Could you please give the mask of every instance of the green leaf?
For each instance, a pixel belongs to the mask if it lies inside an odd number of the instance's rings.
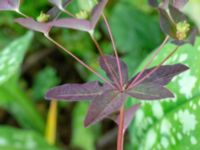
[[[175,98],[152,102],[142,102],[142,106],[140,110],[136,114],[135,122],[131,125],[130,130],[130,135],[132,142],[132,146],[143,149],[149,149],[144,145],[146,145],[152,149],[159,149],[160,146],[162,150],[163,149],[183,149],[187,147],[190,149],[194,149],[198,147],[198,142],[196,143],[200,137],[199,133],[199,126],[194,122],[197,122],[199,114],[198,110],[199,98],[200,94],[199,90],[200,80],[199,78],[200,74],[200,70],[197,68],[200,64],[199,60],[200,56],[200,38],[198,38],[194,46],[188,45],[184,45],[165,63],[168,64],[182,63],[188,66],[191,69],[174,78],[168,86],[169,89],[175,94]],[[155,59],[152,66],[159,64],[175,47],[175,46],[171,44],[167,44]],[[144,62],[139,69],[146,63],[149,58],[147,58]],[[192,132],[184,132],[184,129],[187,130],[186,128]],[[181,142],[178,145],[177,142]],[[179,117],[179,119],[176,118]]]
[[[35,149],[42,150],[56,150],[58,149],[54,147],[49,145],[48,144],[41,135],[35,132],[27,130],[22,130],[5,126],[1,126],[0,129],[0,149],[5,150],[37,150]]]
[[[200,114],[200,109],[197,108],[200,107],[200,97],[196,97],[196,98],[188,100],[184,103],[180,105],[179,105],[175,108],[167,113],[163,118],[158,121],[160,122],[155,123],[148,129],[147,133],[141,141],[140,144],[140,148],[143,149],[152,149],[159,150],[157,149],[177,150],[188,150],[192,149],[196,150],[199,149],[200,145],[199,139],[200,137],[200,125],[198,122],[200,119],[199,112]]]
[[[26,52],[27,51],[33,36],[33,32],[28,32],[26,35],[18,39],[13,42],[6,48],[2,51],[0,53],[0,103],[0,107],[2,107],[12,114],[21,126],[26,127],[24,128],[34,129],[41,132],[42,133],[44,129],[44,122],[33,104],[30,99],[28,99],[24,92],[21,89],[17,82],[18,80],[20,67]]]
[[[127,63],[129,67],[129,72],[133,73],[133,71],[142,61],[149,52],[153,49],[160,43],[162,38],[161,37],[162,35],[160,29],[159,24],[154,18],[154,17],[138,9],[133,5],[129,2],[119,2],[113,9],[110,19],[111,28],[115,39],[116,40],[116,44],[119,52],[125,54],[125,60]],[[151,35],[153,35],[153,39],[152,37]]]
[[[17,72],[22,62],[27,49],[28,49],[28,45],[29,46],[33,36],[33,34],[32,32],[28,32],[26,35],[16,40],[6,47],[4,50],[0,51],[0,85],[8,80],[11,76]]]
[[[83,150],[94,150],[95,148],[95,141],[99,134],[98,135],[99,130],[98,126],[88,127],[90,128],[84,128],[84,124],[83,124],[86,113],[88,108],[88,104],[86,103],[78,103],[75,108],[73,112],[73,117],[72,124],[73,128],[72,135],[72,145],[76,147],[81,148]]]
[[[49,67],[46,67],[38,73],[34,79],[33,90],[33,97],[38,100],[39,99],[44,99],[44,96],[48,89],[49,89],[57,85],[60,81],[58,77],[57,76],[56,70],[52,67],[48,66]],[[46,80],[47,79],[49,80]]]

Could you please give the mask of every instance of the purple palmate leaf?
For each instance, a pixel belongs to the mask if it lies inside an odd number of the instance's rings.
[[[159,85],[151,83],[145,83],[140,84],[126,91],[126,95],[127,94],[132,97],[135,98],[142,100],[155,100],[167,98],[172,98],[173,96],[174,98],[173,93],[172,93],[166,88],[161,85]]]
[[[136,111],[140,108],[140,104],[135,104],[137,105],[134,105],[126,110],[125,109],[124,118],[125,116],[124,121],[124,131],[126,131],[126,130],[130,124],[133,119],[133,118],[135,115]],[[119,120],[120,120],[119,116],[119,112],[118,114],[114,114],[108,117],[109,118],[113,120],[118,126],[119,124]]]
[[[0,0],[0,11],[3,10],[7,10],[18,11],[19,9],[20,4],[20,0]]]
[[[46,94],[46,99],[50,99],[48,100],[55,99],[63,99],[69,101],[85,100],[89,100],[93,99],[97,96],[101,95],[103,92],[105,88],[105,87],[100,85],[99,82],[87,82],[89,83],[81,84],[66,84],[59,86],[53,88],[49,90]]]
[[[52,26],[61,27],[66,28],[79,30],[84,31],[88,31],[88,32],[94,29],[102,13],[104,8],[106,5],[108,1],[109,0],[101,0],[93,10],[92,12],[92,16],[90,21],[81,19],[71,18],[59,19],[52,22]]]
[[[169,83],[172,79],[175,76],[189,69],[188,67],[182,64],[177,64],[173,65],[164,65],[159,67],[154,73],[149,76],[144,80],[140,83],[151,83],[164,86],[165,85]],[[154,66],[153,68],[147,69],[143,72],[139,80],[143,78],[153,70],[156,68]],[[135,78],[137,75],[136,76],[132,78],[130,82],[132,82]]]
[[[46,23],[38,22],[31,18],[19,18],[14,20],[16,21],[16,22],[22,26],[31,30],[38,31],[36,32],[41,32],[45,34],[48,34],[51,28],[51,25],[48,23]]]
[[[180,64],[177,64],[173,65],[169,65],[161,66],[154,72],[150,75],[147,75],[155,69],[155,67],[150,69],[145,70],[138,81],[136,81],[137,84],[130,87],[126,90],[126,93],[131,96],[138,99],[147,100],[159,99],[173,97],[173,95],[169,90],[164,87],[163,86],[170,82],[174,76],[175,76],[189,69],[188,68],[188,67],[184,65]],[[132,79],[131,79],[130,83],[135,79],[137,75]]]
[[[107,90],[109,91],[105,91],[102,95],[95,97],[92,101],[90,106],[86,117],[84,123],[85,127],[87,127],[92,124],[94,124],[100,121],[108,116],[113,113],[119,111],[120,108],[124,102],[126,98],[126,96],[125,94],[120,92],[121,91],[111,90]]]
[[[101,56],[99,60],[100,65],[102,69],[106,72],[106,74],[110,79],[110,80],[114,81],[114,84],[116,79],[117,79],[119,85],[120,78],[119,74],[118,69],[116,58],[117,57],[111,56]],[[125,85],[128,81],[128,71],[127,66],[121,59],[120,62],[121,70],[122,74],[123,84]]]

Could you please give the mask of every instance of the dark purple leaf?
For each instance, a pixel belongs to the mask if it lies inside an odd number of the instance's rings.
[[[111,56],[103,56],[103,57],[101,56],[99,60],[100,65],[102,69],[106,72],[107,76],[115,83],[116,79],[119,84],[120,79],[118,69],[116,58],[117,57]],[[122,73],[123,84],[126,84],[128,81],[128,71],[127,66],[124,62],[120,60],[121,71]]]
[[[174,38],[176,37],[176,26],[174,22],[172,21],[170,17],[166,11],[167,10],[165,10],[161,8],[157,9],[159,10],[160,16],[160,23],[162,31],[166,34],[169,35]]]
[[[9,10],[18,11],[19,9],[20,4],[20,0],[0,0],[0,11],[3,10]]]
[[[171,5],[169,5],[169,9],[171,16],[175,23],[177,23],[187,20],[186,16],[179,10],[175,7]]]
[[[154,73],[149,76],[143,81],[140,83],[151,83],[161,85],[163,86],[167,84],[171,81],[173,77],[189,69],[188,67],[182,64],[177,64],[173,65],[168,65],[160,66]],[[147,69],[144,71],[139,80],[146,76],[148,74],[153,70],[156,68],[154,66],[153,68]],[[130,82],[134,80],[138,74],[130,81]]]
[[[98,96],[92,100],[92,102],[90,106],[86,117],[84,123],[85,127],[87,127],[92,124],[94,124],[99,121],[107,117],[111,114],[115,112],[119,111],[119,110],[126,98],[126,96],[125,94],[118,91],[110,90],[109,91],[105,91],[102,95]]]
[[[92,12],[92,16],[90,21],[81,19],[67,18],[63,19],[59,19],[52,22],[52,26],[59,27],[67,28],[72,29],[84,31],[88,31],[88,32],[94,29],[96,25],[96,24],[100,17],[106,4],[108,0],[101,0],[93,10]]]
[[[14,20],[16,21],[16,22],[22,26],[31,30],[38,31],[36,32],[41,32],[45,34],[48,34],[51,28],[51,25],[48,23],[44,23],[38,22],[34,20],[31,18],[19,18]]]
[[[167,89],[161,85],[156,84],[152,83],[144,83],[137,85],[137,86],[130,89],[126,91],[126,95],[127,94],[132,97],[135,98],[142,100],[156,100],[161,99],[174,97],[172,93]]]
[[[54,7],[50,9],[47,13],[50,17],[49,20],[53,20],[57,18],[59,15],[60,13],[61,15],[61,10],[56,6],[54,6]],[[68,6],[73,0],[63,0],[63,4],[62,7],[64,8]]]
[[[126,130],[130,124],[133,119],[133,116],[134,118],[136,111],[141,107],[139,106],[141,105],[137,104],[131,107],[126,110],[125,109],[124,120],[124,131],[126,131]],[[113,120],[117,125],[119,125],[119,121],[120,117],[119,119],[119,113],[117,114],[115,114],[108,117]]]
[[[55,99],[64,99],[68,101],[86,100],[90,100],[95,98],[97,96],[102,94],[104,90],[103,86],[102,86],[97,82],[88,82],[90,83],[80,84],[66,84],[59,86],[53,88],[49,90],[46,94],[46,99],[50,99],[48,100]]]
[[[187,0],[174,0],[173,3],[174,1],[173,6],[176,7],[178,9],[179,9],[185,6],[185,4],[189,1]]]
[[[148,0],[149,5],[153,7],[158,7],[159,5],[158,1],[156,0]]]
[[[198,35],[198,30],[195,26],[190,32],[188,38],[188,43],[191,43],[189,44],[194,45],[195,43],[196,36]]]

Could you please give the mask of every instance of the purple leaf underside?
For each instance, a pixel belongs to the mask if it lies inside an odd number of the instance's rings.
[[[116,57],[112,56],[103,56],[103,57],[101,56],[99,60],[100,65],[101,67],[105,72],[109,79],[115,83],[116,83],[117,80],[118,85],[120,80],[119,73],[117,63]],[[128,81],[128,71],[127,66],[121,59],[120,61],[120,65],[122,74],[123,84],[126,84]]]
[[[99,82],[87,82],[89,83],[81,84],[66,84],[59,86],[53,88],[49,90],[46,94],[46,99],[52,100],[53,99],[63,99],[69,101],[76,101],[86,99],[84,100],[89,100],[93,99],[97,96],[101,95],[103,92],[105,88],[105,87],[100,85]]]
[[[102,13],[104,8],[106,5],[108,1],[109,0],[101,0],[93,10],[92,12],[92,16],[90,21],[81,19],[71,18],[59,19],[52,22],[52,26],[67,28],[72,29],[84,31],[87,31],[88,32],[94,29]]]
[[[41,32],[45,34],[48,34],[49,30],[50,32],[51,26],[49,23],[42,23],[38,22],[31,18],[19,18],[14,20],[16,21],[16,22],[22,26],[31,30],[38,31],[36,32]]]
[[[177,64],[173,65],[164,65],[159,67],[154,73],[149,76],[144,80],[140,83],[146,84],[144,83],[151,83],[161,85],[163,86],[167,84],[171,81],[173,77],[189,69],[188,67],[182,64]],[[143,78],[153,70],[156,68],[154,66],[153,68],[147,69],[143,72],[139,80]],[[139,73],[132,79],[130,80],[133,81]]]
[[[124,131],[126,131],[126,130],[129,126],[134,117],[136,112],[140,107],[140,106],[141,105],[137,104],[131,107],[126,110],[125,109],[124,118]],[[117,114],[109,116],[110,120],[111,118],[119,127],[119,122],[120,118],[119,117],[119,113],[116,115]]]
[[[14,11],[19,9],[20,1],[21,0],[0,0],[0,10],[13,10]]]
[[[96,123],[107,117],[111,114],[115,112],[119,111],[120,108],[124,102],[126,98],[126,95],[122,93],[118,92],[120,91],[108,90],[110,91],[105,91],[102,95],[98,96],[94,99],[92,101],[85,119],[84,123],[85,127],[89,127],[88,126]]]
[[[131,89],[126,91],[126,95],[127,94],[132,97],[135,98],[142,100],[157,100],[159,99],[170,98],[174,97],[172,92],[171,92],[166,88],[161,85],[159,85],[151,83],[147,83],[143,84],[140,84],[135,87]]]

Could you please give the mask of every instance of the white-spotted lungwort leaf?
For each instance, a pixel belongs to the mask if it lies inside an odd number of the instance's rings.
[[[104,70],[106,74],[109,78],[109,79],[115,83],[116,83],[117,80],[118,85],[120,80],[119,74],[117,62],[116,57],[112,56],[101,56],[99,60],[99,63],[102,69]],[[128,80],[128,69],[126,64],[121,60],[120,61],[120,66],[122,74],[123,84],[127,84]]]
[[[33,34],[32,32],[28,32],[24,37],[20,38],[12,43],[7,47],[4,49],[0,51],[0,84],[4,83],[5,82],[12,76],[17,72],[23,60],[26,50],[27,50],[31,40],[33,36]]]
[[[53,146],[48,144],[44,139],[44,137],[40,134],[31,130],[24,130],[10,127],[6,126],[0,126],[0,140],[1,138],[0,149],[3,150],[32,150],[37,149],[50,150],[58,150],[57,148]]]
[[[94,99],[92,101],[85,119],[85,120],[84,124],[86,128],[87,127],[92,124],[94,124],[109,116],[111,114],[120,110],[120,108],[126,99],[126,95],[123,93],[118,92],[120,91],[111,90],[107,90],[109,91],[105,91],[102,95],[98,96]]]
[[[53,99],[64,99],[68,101],[88,100],[94,99],[97,96],[102,94],[104,90],[104,87],[99,84],[99,82],[87,82],[89,83],[79,84],[66,84],[59,86],[53,88],[49,90],[46,94],[46,99],[52,100]]]
[[[0,3],[0,11],[3,10],[3,11],[6,10],[18,11],[19,9],[20,4],[20,0],[1,0]]]
[[[199,57],[200,59],[200,38],[197,39],[193,47],[188,44],[181,46],[179,50],[165,63],[169,64],[182,63],[187,65],[190,69],[184,72],[178,76],[174,77],[168,86],[169,89],[172,90],[175,97],[173,98],[164,99],[160,101],[153,101],[151,102],[141,101],[141,105],[140,110],[137,111],[135,118],[135,122],[129,127],[130,131],[130,139],[132,140],[132,144],[133,148],[138,149],[153,149],[157,150],[162,149],[172,150],[187,149],[198,149],[200,145],[199,141],[200,135],[199,137],[200,127],[198,121],[199,120],[200,94],[199,88],[200,82],[199,78],[200,74],[200,70],[196,67],[200,65]],[[169,43],[167,44],[156,58],[152,65],[153,66],[157,64],[167,56],[175,47],[175,46]],[[149,58],[147,58],[141,66],[142,67],[147,62]],[[139,71],[142,68],[138,68]]]
[[[54,21],[51,24],[53,25],[51,26],[60,27],[66,28],[79,30],[83,31],[87,31],[88,32],[94,29],[102,13],[104,8],[106,5],[108,1],[109,0],[100,0],[99,2],[94,9],[93,8],[91,20],[87,20],[72,18],[59,19]]]
[[[33,34],[32,32],[28,32],[27,34],[20,38],[14,41],[10,44],[3,50],[0,53],[0,107],[3,108],[15,117],[15,118],[21,127],[27,128],[36,130],[42,133],[44,129],[44,123],[41,117],[35,108],[35,107],[31,101],[32,100],[29,100],[21,89],[17,82],[20,72],[20,67],[24,58],[26,52],[32,40]]]

